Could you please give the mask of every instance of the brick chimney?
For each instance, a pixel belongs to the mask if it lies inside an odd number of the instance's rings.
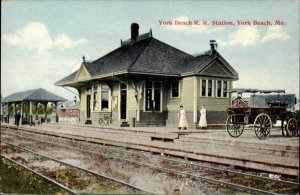
[[[136,23],[132,23],[131,26],[131,40],[132,42],[136,42],[137,38],[139,35],[139,25]]]
[[[215,54],[217,49],[217,45],[216,40],[210,40],[211,51],[213,55],[214,54]]]

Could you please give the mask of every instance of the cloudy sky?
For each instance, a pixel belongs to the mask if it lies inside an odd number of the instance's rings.
[[[218,50],[225,59],[238,71],[240,79],[234,83],[234,87],[245,88],[274,89],[284,89],[289,93],[296,93],[299,99],[299,0],[281,1],[220,1],[119,1],[75,1],[60,0],[28,1],[30,0],[18,1],[1,1],[1,92],[3,97],[15,92],[37,88],[44,88],[59,95],[71,99],[74,95],[65,89],[54,86],[55,82],[79,68],[83,54],[88,61],[94,60],[120,46],[120,39],[130,39],[130,23],[135,22],[139,23],[141,33],[146,33],[152,27],[153,36],[158,39],[190,54],[199,54],[209,49],[209,40],[214,39],[218,42]],[[170,21],[204,20],[211,21],[233,21],[235,25],[201,26],[160,25],[160,21]],[[245,25],[237,25],[237,21],[270,21],[273,26]],[[286,25],[274,25],[276,20],[281,20]]]

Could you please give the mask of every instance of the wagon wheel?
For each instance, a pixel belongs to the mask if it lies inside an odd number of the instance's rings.
[[[290,118],[287,123],[286,126],[287,135],[293,136],[297,136],[298,133],[297,130],[298,132],[297,127],[297,122],[295,118]]]
[[[226,121],[226,129],[229,134],[231,137],[235,137],[235,138],[240,136],[243,132],[244,128],[244,125],[240,124],[234,124],[232,120],[232,116],[228,116],[227,120]]]
[[[272,128],[272,121],[270,117],[266,114],[262,113],[263,114],[260,114],[255,118],[254,125],[253,125],[256,136],[260,139],[263,139],[269,136],[270,132]]]

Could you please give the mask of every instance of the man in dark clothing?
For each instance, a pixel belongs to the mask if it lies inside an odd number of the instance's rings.
[[[18,128],[19,126],[19,124],[21,116],[20,111],[18,111],[15,115],[15,124]]]

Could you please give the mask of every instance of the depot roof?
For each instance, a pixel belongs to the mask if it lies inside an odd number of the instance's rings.
[[[69,83],[75,83],[79,81],[78,77],[80,70],[84,69],[85,70],[89,80],[121,74],[143,74],[169,76],[179,77],[197,74],[206,68],[211,60],[218,58],[224,62],[225,68],[230,73],[229,77],[233,79],[238,79],[238,74],[231,66],[218,52],[212,53],[212,51],[204,52],[202,55],[194,56],[184,52],[161,41],[153,37],[151,32],[143,34],[138,36],[136,41],[132,43],[131,39],[125,41],[121,41],[121,46],[96,60],[89,62],[86,61],[82,62],[81,67],[76,71],[55,83],[54,85],[63,86]]]

